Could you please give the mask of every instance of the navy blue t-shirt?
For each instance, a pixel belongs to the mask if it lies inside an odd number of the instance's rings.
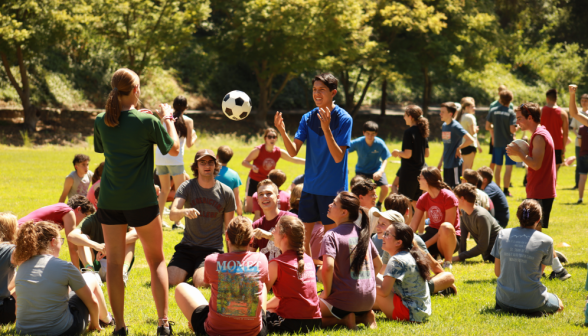
[[[349,151],[345,151],[343,160],[338,163],[335,162],[328,148],[318,115],[318,107],[303,115],[295,138],[306,143],[305,181],[303,191],[312,194],[326,196],[336,196],[338,192],[347,190],[348,183],[347,160]],[[331,112],[330,128],[336,143],[340,146],[350,147],[351,141],[351,133],[353,120],[349,114],[343,109],[336,105]]]
[[[372,174],[378,171],[381,167],[383,161],[389,158],[391,154],[384,141],[384,140],[376,136],[373,143],[370,147],[365,140],[365,135],[352,141],[349,150],[349,152],[357,151],[358,157],[358,161],[355,169],[357,173]]]
[[[454,120],[449,124],[443,123],[442,130],[442,138],[444,145],[443,160],[445,169],[450,168],[458,167],[462,165],[463,159],[461,158],[456,158],[455,156],[457,148],[461,145],[462,139],[467,132],[461,125],[460,123]]]
[[[495,218],[498,222],[501,227],[505,228],[508,224],[510,216],[508,203],[506,197],[500,188],[496,183],[492,182],[485,187],[484,191],[490,198],[494,206],[495,212]]]

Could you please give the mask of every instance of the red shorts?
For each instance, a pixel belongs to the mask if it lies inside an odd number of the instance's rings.
[[[410,321],[410,314],[409,310],[403,303],[401,299],[397,294],[393,294],[393,298],[394,310],[392,314],[392,320],[409,321]]]

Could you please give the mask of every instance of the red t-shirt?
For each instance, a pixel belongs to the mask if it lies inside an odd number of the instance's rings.
[[[254,238],[253,242],[251,243],[251,247],[258,248],[261,253],[264,253],[268,260],[271,260],[281,254],[279,248],[274,245],[273,241],[269,241],[268,239],[258,239]],[[272,220],[266,220],[265,215],[253,223],[253,229],[259,228],[272,233],[275,226],[281,217],[287,215],[295,217],[299,217],[294,214],[287,211],[279,211],[278,215]]]
[[[553,145],[555,146],[555,150],[559,150],[563,149],[563,137],[562,126],[563,122],[561,118],[561,114],[562,110],[558,107],[554,108],[552,107],[544,106],[541,113],[540,124],[545,127],[550,134],[553,140]]]
[[[460,224],[460,220],[458,208],[458,200],[452,191],[445,189],[441,189],[439,195],[435,198],[431,197],[428,192],[419,197],[416,207],[422,211],[427,211],[428,216],[430,221],[429,226],[432,228],[439,229],[441,224],[445,222],[446,210],[455,207],[456,215],[455,223],[453,224],[456,231],[456,236],[461,236]]]
[[[278,206],[279,210],[283,210],[286,211],[290,210],[290,194],[284,191],[279,191],[278,200]],[[252,197],[253,199],[253,212],[258,211],[260,211],[260,216],[264,216],[264,213],[261,207],[259,206],[257,192],[255,192]]]
[[[299,278],[297,270],[298,268],[297,253],[289,249],[281,255],[269,261],[278,263],[278,276],[272,288],[275,296],[280,299],[279,305],[277,309],[277,314],[281,317],[287,319],[320,319],[321,315],[319,303],[319,299],[317,294],[316,275],[315,267],[312,258],[304,253],[304,258],[305,268],[301,278]]]
[[[258,182],[268,178],[268,175],[271,170],[275,169],[277,163],[281,156],[281,151],[279,147],[275,145],[272,152],[268,152],[265,148],[265,144],[254,147],[259,149],[259,154],[257,158],[253,161],[253,165],[255,165],[258,169],[258,173],[253,172],[253,170],[250,170],[249,177],[253,180]]]
[[[543,161],[539,170],[535,170],[528,166],[527,187],[526,185],[527,198],[534,199],[547,199],[556,197],[556,169],[554,145],[553,139],[545,126],[539,126],[533,134],[530,140],[529,155],[532,158],[533,144],[534,136],[542,136],[545,140],[545,147]]]
[[[205,268],[204,281],[211,285],[210,309],[205,324],[206,333],[211,336],[222,336],[237,335],[254,336],[258,335],[262,328],[262,298],[263,284],[269,282],[268,261],[263,254],[255,252],[234,252],[230,253],[209,255],[205,260]]]
[[[28,221],[38,222],[43,221],[49,221],[58,224],[63,230],[64,226],[63,217],[70,212],[74,210],[64,203],[58,203],[52,205],[46,206],[36,210],[30,213],[26,216],[19,219],[18,222],[19,226]]]

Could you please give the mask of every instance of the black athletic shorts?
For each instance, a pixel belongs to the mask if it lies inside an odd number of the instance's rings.
[[[424,234],[420,235],[420,236],[425,243],[438,233],[439,230],[431,227],[427,227]],[[437,259],[438,256],[440,256],[440,251],[438,250],[437,243],[436,243],[428,247],[427,248],[427,249],[433,258]],[[456,252],[459,250],[460,242],[460,236],[456,236],[456,246],[454,252]]]
[[[16,302],[13,296],[4,299],[2,304],[0,307],[0,325],[4,325],[14,323],[16,320]]]
[[[422,190],[420,188],[419,182],[419,178],[421,170],[417,170],[413,171],[410,169],[405,169],[411,171],[408,173],[402,173],[399,176],[399,184],[398,193],[407,197],[412,201],[417,201],[422,194]]]
[[[253,194],[257,192],[257,188],[260,181],[256,181],[248,177],[247,182],[247,196],[252,198]]]
[[[266,315],[268,330],[271,333],[287,333],[289,334],[306,333],[321,329],[322,325],[322,321],[321,318],[315,319],[287,319],[283,318],[277,314],[272,312],[267,312]]]
[[[150,224],[159,214],[159,205],[153,205],[144,208],[132,210],[111,210],[98,208],[97,213],[97,217],[101,224],[110,225],[122,225],[127,224],[132,227],[140,227]]]
[[[204,266],[205,258],[209,255],[216,253],[222,254],[224,249],[211,249],[188,245],[188,244],[179,243],[175,247],[175,251],[169,264],[168,267],[174,266],[186,271],[187,273],[187,279],[193,276],[194,272],[198,269]]]
[[[339,319],[343,319],[348,315],[353,313],[354,314],[357,316],[362,316],[368,313],[370,311],[352,312],[346,311],[333,306],[331,310],[332,315]]]
[[[209,305],[203,305],[196,308],[193,313],[190,320],[193,329],[195,334],[204,336],[208,335],[205,330],[204,326],[208,316],[210,310]],[[268,333],[268,328],[266,318],[266,313],[261,309],[262,323],[262,328],[258,335],[259,336],[266,336]]]
[[[375,181],[373,178],[373,174],[368,174],[357,172],[356,171],[356,175],[359,175],[367,179],[371,179],[376,185],[377,186],[381,186],[388,185],[387,177],[385,171],[382,175],[380,179],[381,180]]]
[[[468,146],[462,149],[461,150],[461,154],[464,155],[468,155],[472,153],[476,153],[477,148],[474,146]]]
[[[559,165],[563,163],[563,154],[562,150],[557,150],[556,148],[555,153],[555,157],[556,165]]]
[[[549,199],[533,199],[536,201],[541,205],[542,211],[542,217],[540,223],[541,227],[547,229],[549,225],[550,215],[554,201],[554,197]]]
[[[68,303],[70,312],[73,316],[73,322],[70,328],[65,332],[59,336],[68,336],[81,335],[85,331],[89,324],[89,310],[81,299],[76,295],[74,291],[70,291]]]
[[[461,166],[450,168],[444,168],[443,171],[443,178],[445,183],[452,189],[454,188],[461,183],[460,179],[462,175],[462,166],[460,165]]]

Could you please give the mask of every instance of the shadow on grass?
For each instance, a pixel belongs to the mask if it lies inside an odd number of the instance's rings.
[[[561,203],[559,204],[566,205],[586,205],[585,203],[569,202],[567,203]]]
[[[463,281],[463,283],[470,284],[491,284],[495,285],[497,281],[497,279],[482,279],[480,280],[467,280]]]
[[[587,269],[587,263],[585,262],[572,262],[574,263],[569,263],[565,264],[565,267],[568,268],[576,268]]]
[[[148,281],[144,283],[143,286],[143,287],[148,288],[150,289],[151,287],[151,281]]]
[[[486,315],[507,316],[514,316],[532,318],[539,318],[548,316],[553,314],[548,314],[539,312],[530,314],[516,313],[510,312],[506,312],[502,310],[496,310],[494,307],[488,306],[486,307],[480,311],[480,314]]]

